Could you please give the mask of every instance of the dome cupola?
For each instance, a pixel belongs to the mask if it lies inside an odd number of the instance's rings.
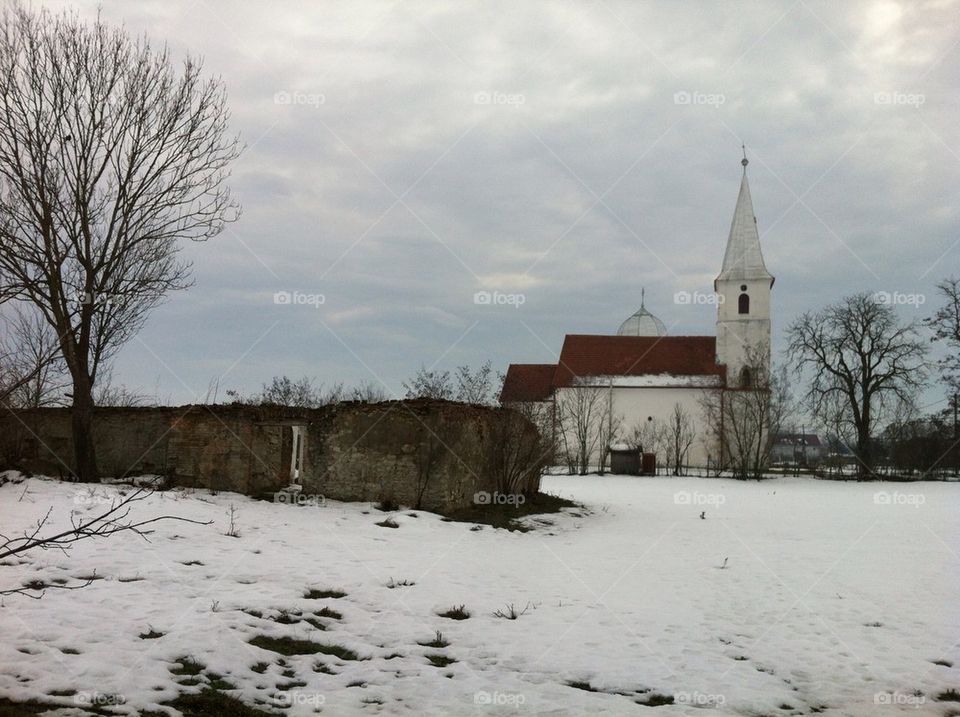
[[[645,308],[645,290],[642,290],[641,299],[641,305],[640,309],[624,321],[619,328],[617,334],[621,336],[664,336],[667,332],[664,323]]]

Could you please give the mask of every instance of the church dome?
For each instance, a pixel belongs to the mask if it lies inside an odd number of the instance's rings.
[[[665,325],[662,321],[647,310],[644,305],[644,299],[642,298],[640,309],[623,322],[620,326],[617,333],[621,336],[663,336],[667,333]]]

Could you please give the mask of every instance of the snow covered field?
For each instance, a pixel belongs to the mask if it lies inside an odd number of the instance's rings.
[[[959,715],[960,703],[936,698],[960,687],[960,484],[833,483],[801,478],[753,481],[613,477],[545,478],[545,490],[582,502],[588,509],[531,519],[537,529],[524,534],[443,521],[436,515],[403,510],[393,514],[399,529],[376,526],[386,516],[368,504],[276,505],[231,494],[167,491],[136,505],[137,518],[170,513],[215,524],[160,523],[148,543],[130,534],[78,544],[69,555],[38,551],[0,566],[0,589],[35,581],[99,579],[79,591],[48,589],[42,600],[6,596],[0,614],[0,697],[46,699],[65,705],[124,702],[115,709],[132,715],[212,682],[251,704],[286,705],[285,714],[370,715],[702,715],[705,708],[736,715]],[[16,535],[53,507],[51,528],[67,525],[70,511],[94,514],[118,491],[33,479],[0,487],[0,532]],[[259,636],[306,640],[336,652],[284,656],[249,643]],[[185,656],[203,666],[195,677],[171,673]],[[437,614],[463,604],[471,617],[456,621]],[[226,536],[229,505],[235,505],[238,537]],[[493,616],[511,604],[525,612],[516,621]],[[304,597],[310,590],[343,592],[343,597]],[[428,647],[438,630],[449,647]]]

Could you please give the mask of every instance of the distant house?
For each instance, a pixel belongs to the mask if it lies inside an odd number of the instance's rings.
[[[771,452],[771,462],[776,463],[788,463],[803,466],[817,466],[826,454],[826,448],[816,433],[781,433],[776,436]]]

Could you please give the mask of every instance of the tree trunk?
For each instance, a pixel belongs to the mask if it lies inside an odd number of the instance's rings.
[[[857,442],[857,449],[859,461],[858,470],[858,475],[861,480],[870,478],[873,473],[873,458],[871,454],[871,450],[869,430],[865,427],[860,427],[858,431]]]
[[[97,468],[92,428],[94,407],[92,393],[92,382],[86,375],[74,375],[73,386],[72,427],[74,450],[74,469],[76,478],[82,482],[96,482],[99,477]]]

